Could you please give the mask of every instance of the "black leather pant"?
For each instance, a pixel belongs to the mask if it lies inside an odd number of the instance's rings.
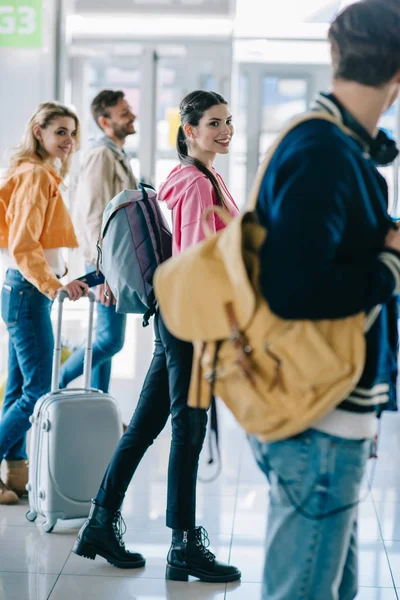
[[[114,510],[119,510],[130,482],[145,452],[164,428],[171,413],[172,436],[168,469],[167,526],[173,529],[190,529],[195,527],[196,499],[196,484],[199,458],[206,432],[207,416],[206,411],[190,409],[187,404],[193,354],[193,349],[191,344],[177,340],[167,329],[159,313],[155,314],[155,348],[153,358],[144,383],[137,407],[127,430],[121,439],[107,470],[96,499],[99,505]]]

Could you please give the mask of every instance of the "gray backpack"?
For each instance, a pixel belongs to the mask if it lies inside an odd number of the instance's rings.
[[[147,325],[156,308],[156,302],[153,289],[153,276],[157,266],[172,255],[172,234],[158,203],[156,191],[150,186],[140,184],[138,190],[124,190],[111,200],[104,211],[101,232],[98,242],[98,268],[102,273],[116,299],[116,311],[120,313],[130,313],[143,314],[143,326]]]

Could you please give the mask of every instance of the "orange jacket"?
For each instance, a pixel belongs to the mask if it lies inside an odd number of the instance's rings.
[[[70,217],[59,190],[60,178],[50,165],[36,161],[24,161],[6,179],[0,187],[0,248],[8,248],[23,276],[47,296],[54,297],[55,293],[62,285],[49,267],[44,254],[44,249],[76,248],[78,244]]]

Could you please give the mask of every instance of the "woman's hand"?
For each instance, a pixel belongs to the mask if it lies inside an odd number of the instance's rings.
[[[82,281],[78,280],[74,280],[69,283],[58,290],[58,294],[62,291],[66,291],[71,301],[75,301],[79,299],[82,295],[86,296],[88,295],[89,287],[87,284]]]

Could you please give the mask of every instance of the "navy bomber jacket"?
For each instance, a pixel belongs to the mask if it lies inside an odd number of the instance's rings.
[[[261,186],[257,210],[259,220],[269,231],[261,252],[261,287],[272,311],[285,319],[331,319],[347,317],[382,305],[381,313],[367,336],[367,354],[364,372],[356,388],[340,408],[356,412],[368,412],[396,407],[397,349],[397,296],[400,292],[400,254],[384,247],[385,236],[393,225],[388,212],[388,189],[385,179],[378,171],[375,163],[358,141],[347,135],[336,124],[316,119],[301,124],[286,136],[273,157]]]

